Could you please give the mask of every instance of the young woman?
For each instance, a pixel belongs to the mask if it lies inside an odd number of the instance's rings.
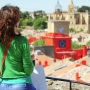
[[[31,59],[30,52],[30,47],[27,39],[19,33],[17,29],[18,29],[19,20],[20,20],[19,8],[15,6],[5,5],[7,6],[2,7],[0,11],[0,68],[2,65],[2,60],[4,53],[6,47],[11,37],[12,38],[14,39],[12,40],[8,49],[2,71],[2,75],[0,79],[0,90],[36,90],[33,85],[32,82],[30,75],[33,72],[34,66]]]

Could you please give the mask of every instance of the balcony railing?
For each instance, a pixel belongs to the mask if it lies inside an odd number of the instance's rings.
[[[72,85],[74,83],[85,85],[90,86],[90,82],[89,83],[83,82],[79,82],[77,81],[64,79],[52,77],[46,77],[46,79],[54,80],[55,81],[59,81],[68,82],[69,84],[69,90],[82,90],[82,89],[72,89],[73,88]],[[89,89],[87,89],[88,90],[90,90],[90,88],[89,86]],[[67,89],[63,89],[61,90],[65,90]],[[53,90],[55,90],[54,88]],[[60,90],[59,88],[58,90]],[[65,85],[64,84],[64,86],[65,86]],[[50,90],[51,90],[51,89],[50,88]],[[83,89],[84,90],[86,89]]]

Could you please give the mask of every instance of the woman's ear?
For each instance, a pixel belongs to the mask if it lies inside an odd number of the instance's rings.
[[[15,26],[15,30],[17,28],[16,24]]]
[[[15,25],[14,28],[14,30],[17,30],[17,25]]]

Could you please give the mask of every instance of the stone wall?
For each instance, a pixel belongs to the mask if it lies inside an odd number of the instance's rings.
[[[54,58],[54,46],[35,46],[34,48],[34,52],[36,50],[40,50],[46,55],[50,57]]]

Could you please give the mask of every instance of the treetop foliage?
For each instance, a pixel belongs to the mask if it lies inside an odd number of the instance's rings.
[[[46,29],[47,27],[47,23],[46,22],[48,18],[44,11],[40,10],[36,11],[34,11],[34,18],[31,17],[28,11],[22,12],[20,10],[20,26],[21,28],[25,28],[27,26],[33,26],[35,30],[40,29],[38,30],[42,29]]]
[[[37,40],[32,44],[35,46],[45,46],[45,41],[43,39],[39,39]]]
[[[77,11],[80,12],[85,12],[87,9],[89,13],[90,11],[90,7],[88,6],[84,6],[80,7]]]

